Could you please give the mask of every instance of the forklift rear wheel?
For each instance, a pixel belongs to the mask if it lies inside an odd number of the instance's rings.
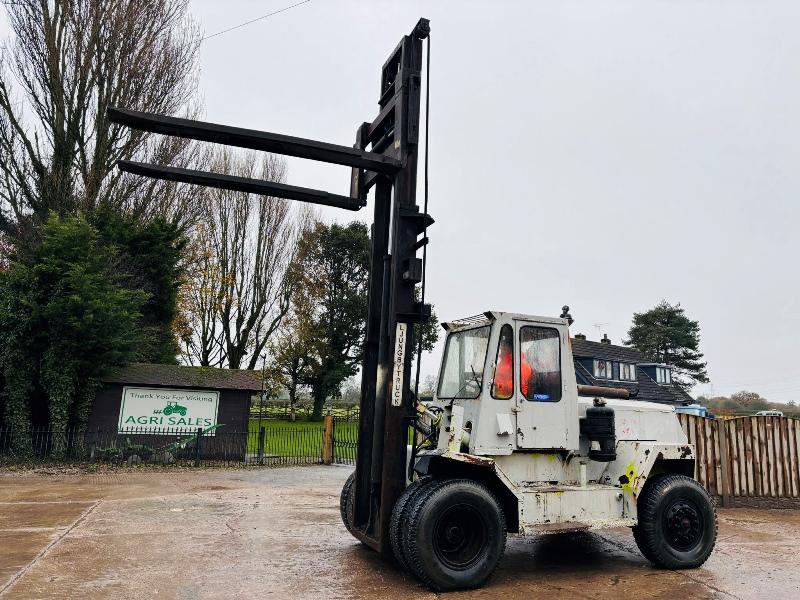
[[[405,554],[403,533],[407,522],[408,510],[414,496],[420,492],[427,485],[434,481],[430,476],[425,476],[416,480],[406,487],[404,491],[398,499],[393,508],[389,532],[391,545],[395,558],[404,570],[410,570]]]
[[[648,482],[638,500],[638,523],[634,531],[634,537],[643,555],[657,566],[670,569],[697,568],[705,562],[713,550],[716,541],[717,527],[716,512],[711,499],[706,490],[695,480],[682,475],[667,475]]]
[[[342,521],[348,531],[352,534],[352,520],[354,501],[353,486],[355,478],[355,471],[348,478],[343,486],[340,498],[340,513]]]
[[[642,529],[637,525],[632,527],[632,531],[634,539],[641,553],[645,559],[652,563],[655,563],[655,557],[649,552],[648,546],[645,542],[645,536]]]
[[[423,582],[436,591],[446,591],[479,587],[491,576],[503,554],[506,542],[506,520],[499,503],[489,489],[476,481],[464,479],[443,480],[425,486],[410,500],[404,535],[404,554],[410,568]]]

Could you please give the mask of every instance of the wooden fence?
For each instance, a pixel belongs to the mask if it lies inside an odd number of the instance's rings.
[[[797,457],[800,446],[800,420],[787,417],[743,417],[713,420],[686,414],[679,414],[679,420],[691,443],[695,445],[697,458],[694,477],[714,496],[718,497],[724,506],[800,506],[800,462]]]

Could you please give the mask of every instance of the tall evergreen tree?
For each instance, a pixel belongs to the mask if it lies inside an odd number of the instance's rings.
[[[120,285],[113,248],[104,245],[93,228],[83,219],[76,217],[61,219],[55,215],[43,226],[41,244],[13,255],[7,270],[0,274],[0,333],[5,341],[0,353],[0,367],[4,380],[4,421],[21,434],[31,425],[48,425],[54,432],[85,425],[99,380],[109,366],[122,364],[136,356],[144,336],[140,324],[140,310],[147,298],[146,292],[126,289]]]
[[[99,236],[106,245],[113,247],[119,280],[127,289],[144,291],[148,297],[141,309],[141,325],[145,340],[137,359],[147,362],[175,364],[180,350],[174,329],[174,322],[178,317],[178,295],[185,271],[184,258],[188,240],[178,222],[160,217],[155,217],[144,223],[138,221],[132,216],[109,209],[101,209],[92,215],[91,222],[97,228]]]
[[[699,351],[700,335],[700,327],[698,321],[688,318],[680,303],[673,305],[664,300],[648,311],[634,314],[633,323],[628,332],[629,339],[623,342],[638,349],[650,360],[671,365],[673,369],[673,381],[686,390],[696,383],[705,383],[709,381],[706,369],[707,363],[702,360],[704,355]]]

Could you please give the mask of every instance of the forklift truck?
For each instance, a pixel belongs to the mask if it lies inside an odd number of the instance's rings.
[[[577,385],[570,343],[568,307],[564,307],[564,317],[559,319],[493,311],[444,325],[448,332],[434,401],[420,410],[430,423],[416,427],[425,439],[412,460],[413,479],[394,505],[389,534],[396,561],[435,590],[445,591],[479,586],[492,574],[503,553],[507,534],[532,535],[632,526],[635,540],[645,558],[661,567],[673,569],[700,567],[713,550],[716,536],[716,514],[708,492],[693,479],[694,453],[672,407],[629,399],[627,390]],[[349,526],[351,489],[345,484],[341,502],[343,521]]]
[[[713,550],[717,520],[708,494],[692,478],[695,455],[670,408],[618,398],[618,389],[576,387],[569,342],[567,314],[558,319],[494,312],[445,324],[448,334],[436,399],[427,407],[418,402],[412,380],[414,326],[430,319],[432,309],[425,301],[425,262],[429,225],[426,151],[423,207],[416,201],[423,58],[430,67],[430,25],[421,18],[409,35],[404,35],[381,68],[377,116],[358,126],[353,147],[285,135],[111,107],[106,110],[109,121],[148,132],[269,152],[350,167],[349,195],[243,177],[121,160],[117,167],[124,172],[159,179],[282,198],[358,211],[372,204],[371,251],[356,470],[342,489],[340,507],[345,526],[357,539],[385,556],[391,556],[435,590],[451,590],[481,586],[500,561],[508,533],[531,534],[630,525],[645,557],[665,568],[697,567]],[[407,449],[409,428],[418,432],[417,441]],[[495,379],[502,368],[510,378],[501,386]],[[415,292],[420,283],[423,291],[418,302]]]

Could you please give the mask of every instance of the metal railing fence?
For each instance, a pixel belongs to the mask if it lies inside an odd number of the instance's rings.
[[[292,412],[289,402],[265,402],[262,406],[257,399],[251,403],[250,414],[250,419],[276,419],[289,420]],[[322,413],[338,419],[351,420],[358,420],[359,416],[359,409],[358,405],[335,405],[330,407],[326,406]],[[301,421],[307,420],[312,416],[313,410],[313,404],[305,402],[295,404],[294,412],[296,419]]]
[[[154,429],[137,427],[120,430],[91,430],[34,428],[18,431],[0,427],[0,463],[89,462],[120,464],[174,464],[190,466],[271,465],[321,464],[323,458],[323,423],[307,423],[300,427],[278,421],[263,421],[260,427],[252,425],[248,431],[225,430],[224,426],[211,431],[170,428]]]
[[[333,417],[333,441],[332,462],[336,464],[355,465],[358,445],[359,425],[358,419],[337,418]]]

